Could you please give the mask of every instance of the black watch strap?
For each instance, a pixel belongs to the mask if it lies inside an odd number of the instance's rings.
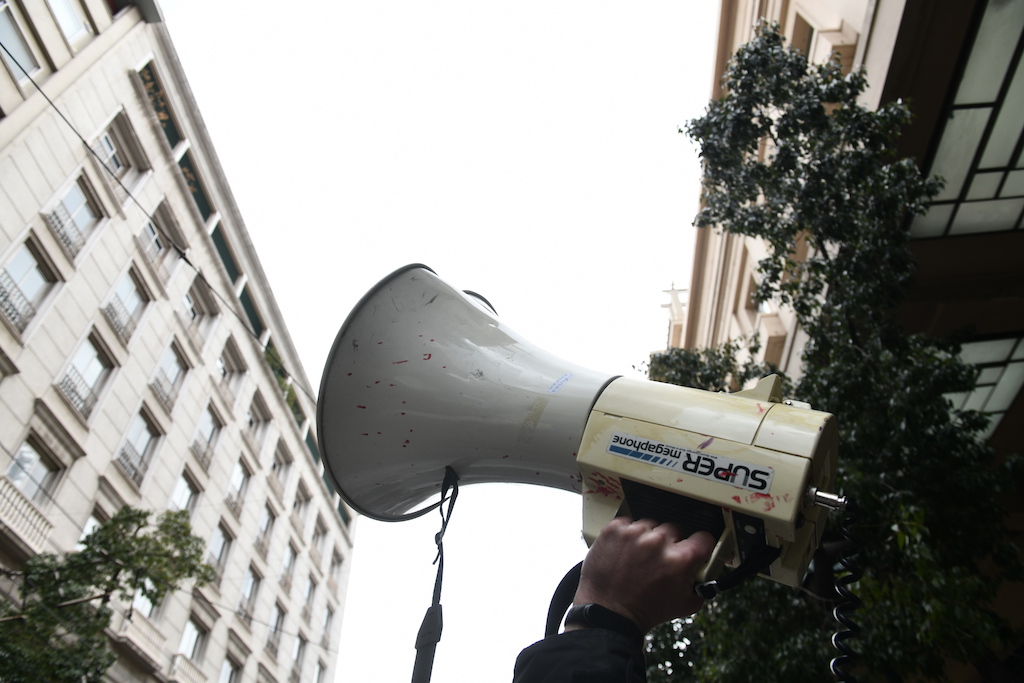
[[[600,605],[590,604],[574,605],[569,609],[564,622],[566,626],[573,625],[609,630],[626,636],[638,647],[643,646],[644,634],[632,620]]]

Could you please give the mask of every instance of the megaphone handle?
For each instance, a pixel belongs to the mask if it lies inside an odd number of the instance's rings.
[[[752,553],[734,570],[719,579],[699,583],[694,586],[695,592],[703,598],[708,599],[713,598],[723,591],[733,588],[744,580],[753,576],[765,569],[781,555],[781,548],[765,545]]]
[[[443,623],[440,599],[444,565],[443,546],[443,537],[447,528],[458,492],[458,475],[450,466],[445,469],[445,476],[442,484],[440,510],[442,522],[441,529],[434,537],[438,552],[434,562],[438,567],[432,597],[432,604],[427,610],[418,632],[415,645],[416,655],[412,677],[412,683],[429,683],[437,644],[440,640]],[[447,495],[448,503],[447,516],[443,506]]]

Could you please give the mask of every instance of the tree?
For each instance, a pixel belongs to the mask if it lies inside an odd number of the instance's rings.
[[[18,601],[0,604],[0,681],[7,683],[32,683],[39,681],[86,683],[98,682],[115,660],[104,631],[109,625],[113,614],[108,602],[115,596],[131,601],[137,592],[156,604],[190,578],[199,586],[213,578],[213,570],[202,562],[204,542],[192,533],[186,511],[165,512],[151,526],[150,513],[125,506],[83,540],[80,549],[63,557],[45,553],[29,558],[22,571],[8,574],[18,582]]]
[[[769,254],[759,263],[756,299],[791,307],[808,338],[794,395],[837,416],[840,429],[838,487],[861,507],[859,563],[865,574],[855,588],[861,599],[858,673],[869,679],[942,678],[948,659],[966,662],[986,660],[992,646],[1018,636],[990,609],[1001,582],[1024,580],[1018,549],[1006,528],[1001,503],[1019,490],[1024,479],[1018,457],[999,459],[981,438],[988,419],[976,412],[954,410],[946,395],[972,389],[976,371],[960,362],[957,340],[928,338],[903,332],[892,314],[912,281],[913,261],[908,248],[910,218],[925,211],[941,181],[923,176],[911,160],[896,158],[895,143],[911,115],[903,102],[892,102],[870,112],[856,101],[867,85],[864,71],[844,74],[838,61],[812,66],[801,53],[785,46],[776,26],[763,25],[732,59],[725,74],[726,93],[684,130],[701,146],[703,204],[694,225],[762,239]],[[829,589],[843,544],[833,528],[816,554],[807,582],[799,591],[758,579],[721,596],[691,620],[677,622],[656,635],[649,660],[651,681],[682,680],[748,681],[755,670],[759,680],[826,681],[835,596]],[[740,365],[741,346],[733,342],[717,349],[652,355],[650,377],[705,388],[708,371],[735,387],[750,378],[751,364]]]

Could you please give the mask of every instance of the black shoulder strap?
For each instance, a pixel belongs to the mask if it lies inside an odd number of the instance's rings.
[[[571,605],[580,580],[582,566],[583,562],[579,562],[561,580],[552,597],[548,610],[545,633],[545,638],[557,633],[562,620],[569,606]]]

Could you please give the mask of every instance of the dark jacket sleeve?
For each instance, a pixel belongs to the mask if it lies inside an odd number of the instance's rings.
[[[534,644],[521,652],[516,662],[513,683],[647,683],[643,653],[625,636],[605,629],[582,629],[548,637]]]

